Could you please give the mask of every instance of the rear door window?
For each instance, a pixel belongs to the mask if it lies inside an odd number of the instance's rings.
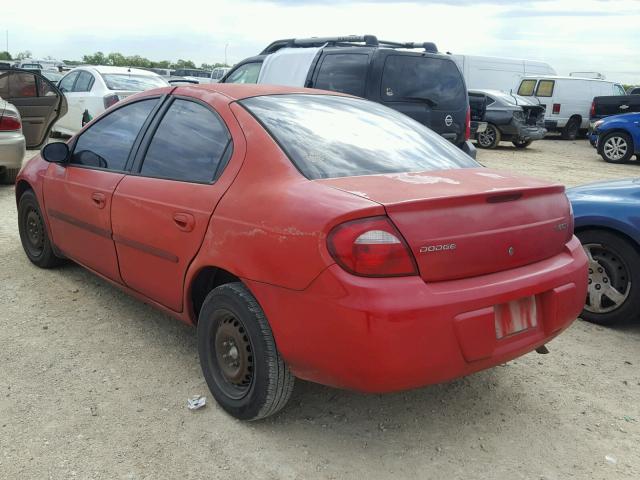
[[[369,56],[366,54],[353,54],[330,54],[325,56],[320,67],[315,83],[314,88],[329,90],[353,95],[361,97],[365,97],[365,86],[369,61]]]
[[[68,74],[59,82],[59,87],[62,92],[71,92],[73,89],[75,81],[78,76],[80,72],[76,71]]]
[[[523,96],[533,96],[533,95],[537,81],[538,80],[523,80],[520,84],[517,94]]]
[[[157,103],[158,98],[139,101],[119,108],[98,121],[81,134],[76,143],[70,163],[76,165],[118,171],[123,171],[133,144],[147,118]]]
[[[382,85],[381,98],[386,102],[401,101],[424,101],[430,104],[432,108],[440,110],[455,108],[465,103],[467,98],[462,76],[456,64],[451,60],[424,56],[404,55],[389,55],[386,59],[382,76]]]
[[[253,62],[242,65],[229,75],[225,82],[226,83],[253,84],[257,83],[262,64],[261,62]]]
[[[552,97],[555,85],[555,81],[551,80],[540,80],[536,89],[536,96],[541,97]]]
[[[22,73],[9,70],[0,73],[0,97],[8,100],[12,98],[20,98],[37,97],[36,79],[34,75],[29,73]]]
[[[89,92],[92,87],[94,82],[94,78],[92,74],[85,71],[81,71],[73,89],[74,92]]]
[[[218,115],[208,108],[196,102],[176,99],[173,103],[160,123],[150,143],[143,162],[140,174],[146,176],[187,182],[204,183],[211,183],[217,176],[220,165],[225,163],[231,152],[230,144],[231,138],[226,126]]]

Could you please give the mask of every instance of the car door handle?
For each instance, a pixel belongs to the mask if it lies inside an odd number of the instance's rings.
[[[188,213],[179,212],[174,214],[173,220],[177,227],[182,231],[188,232],[192,231],[195,225],[195,220],[194,216]]]
[[[96,207],[101,209],[105,207],[106,202],[106,198],[104,194],[96,192],[94,192],[91,196],[91,198],[93,202]]]

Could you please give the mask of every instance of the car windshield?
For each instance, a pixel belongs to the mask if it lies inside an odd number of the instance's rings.
[[[42,75],[49,80],[55,83],[59,81],[64,75],[61,73],[54,71],[42,71],[41,74]]]
[[[102,74],[102,77],[110,90],[122,90],[141,91],[161,87],[169,85],[164,79],[158,76],[127,74]]]
[[[379,104],[355,98],[325,95],[292,94],[254,97],[239,102],[246,108],[262,123],[287,154],[300,171],[309,179],[331,178],[338,177],[479,167],[477,163],[455,146],[426,127],[407,116]]]

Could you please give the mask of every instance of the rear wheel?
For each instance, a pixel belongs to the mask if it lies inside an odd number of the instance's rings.
[[[569,120],[563,129],[562,128],[561,135],[562,139],[569,140],[575,140],[578,135],[580,127],[580,119],[576,118],[577,117],[573,117],[569,119]]]
[[[589,263],[589,270],[588,291],[584,309],[580,317],[588,321],[603,324],[613,324],[637,318],[640,311],[640,255],[634,246],[627,240],[611,232],[600,230],[589,230],[577,234],[587,255]]]
[[[630,136],[623,132],[613,132],[602,139],[600,150],[600,154],[605,161],[611,163],[624,163],[628,161],[633,154],[633,144]]]
[[[519,149],[523,149],[528,147],[532,142],[532,140],[513,140],[512,142],[515,147]]]
[[[204,377],[214,397],[223,409],[236,418],[244,420],[257,420],[274,414],[285,406],[293,390],[294,378],[277,350],[271,329],[263,311],[249,290],[241,283],[236,282],[219,286],[210,292],[204,301],[199,317],[197,332],[199,357]]]
[[[477,134],[477,142],[479,147],[491,149],[496,147],[499,143],[501,139],[501,135],[499,129],[495,126],[489,123],[485,131]]]
[[[4,174],[2,179],[5,184],[15,184],[16,179],[18,174],[20,170],[20,168],[9,168],[5,169]]]
[[[26,190],[20,198],[18,208],[18,220],[19,232],[22,245],[25,252],[30,261],[39,267],[44,268],[50,268],[59,265],[64,260],[56,256],[53,250],[36,196],[32,190]]]

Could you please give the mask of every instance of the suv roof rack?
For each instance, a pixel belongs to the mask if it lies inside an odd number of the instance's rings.
[[[437,46],[432,42],[398,42],[379,40],[375,35],[365,35],[361,36],[351,35],[350,36],[322,37],[317,37],[294,39],[286,39],[274,41],[259,54],[264,55],[273,53],[283,48],[290,48],[319,47],[327,44],[330,46],[366,46],[394,48],[406,48],[411,49],[422,48],[429,53],[438,53]]]

